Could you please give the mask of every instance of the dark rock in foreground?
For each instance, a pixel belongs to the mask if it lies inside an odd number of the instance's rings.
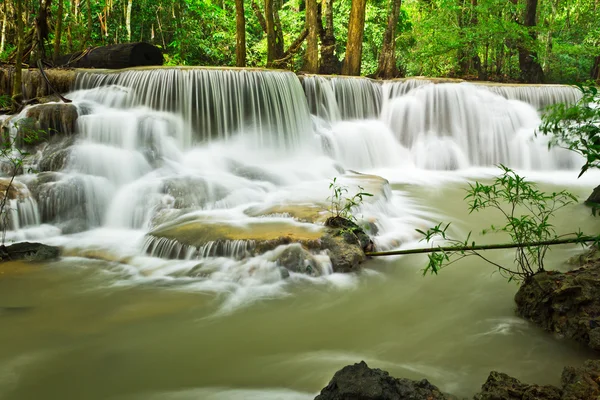
[[[398,379],[390,376],[386,371],[369,368],[365,362],[361,361],[360,363],[345,367],[336,373],[330,382],[314,400],[396,400],[400,399],[411,400],[433,400],[452,399],[453,397],[444,394],[436,387],[424,379],[420,381],[414,381],[407,379]]]
[[[561,388],[548,385],[542,386],[525,384],[516,379],[505,374],[493,371],[490,374],[486,382],[482,387],[482,391],[473,398],[477,400],[569,400],[600,399],[600,360],[589,360],[584,363],[583,367],[565,367],[562,374],[561,381]]]
[[[7,261],[15,261],[19,260],[32,261],[48,261],[57,259],[60,255],[60,251],[58,247],[44,245],[40,243],[22,242],[6,246],[0,246],[0,262]]]
[[[363,362],[345,367],[336,373],[330,382],[314,400],[453,400],[457,397],[443,393],[435,386],[424,379],[420,381],[392,377],[385,371],[370,368]],[[492,371],[483,386],[481,391],[474,396],[475,400],[600,400],[600,360],[587,360],[582,367],[565,367],[561,377],[561,388],[549,385],[532,385],[521,382],[517,379],[503,373]]]
[[[518,314],[546,330],[575,340],[595,350],[600,350],[600,268],[596,262],[592,261],[581,268],[564,273],[556,272],[544,272],[538,273],[524,282],[515,296]]]
[[[597,186],[586,200],[585,202],[586,204],[595,205],[600,205],[600,186]]]

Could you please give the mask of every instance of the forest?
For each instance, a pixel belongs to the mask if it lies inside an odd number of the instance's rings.
[[[36,56],[35,41],[44,42],[43,58],[50,61],[62,55],[105,45],[130,42],[148,42],[162,49],[166,65],[196,65],[283,68],[299,72],[328,74],[361,75],[379,78],[414,76],[447,77],[505,82],[570,83],[600,78],[600,0],[269,0],[5,0],[0,10],[0,62],[15,62],[20,15],[24,44],[22,62],[34,66]]]

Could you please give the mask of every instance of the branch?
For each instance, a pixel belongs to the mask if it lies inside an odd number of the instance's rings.
[[[251,6],[256,16],[261,27],[265,33],[267,32],[267,28],[265,19],[264,15],[262,11],[256,2],[254,0],[251,2]]]
[[[432,253],[444,251],[448,252],[465,251],[490,250],[530,247],[565,244],[570,244],[575,243],[579,244],[598,241],[598,237],[585,236],[567,239],[558,239],[535,242],[515,243],[494,244],[486,245],[462,246],[452,246],[440,247],[442,246],[428,248],[412,249],[377,252],[366,252],[365,255],[372,257],[428,253]]]

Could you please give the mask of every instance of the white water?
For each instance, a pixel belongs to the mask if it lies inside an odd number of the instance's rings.
[[[119,260],[136,281],[175,279],[185,284],[190,277],[204,277],[194,284],[203,290],[230,291],[233,284],[240,297],[232,297],[233,304],[243,304],[246,299],[272,295],[272,286],[283,283],[276,261],[278,252],[249,258],[254,241],[209,239],[197,248],[165,239],[148,238],[144,235],[163,222],[191,221],[232,231],[252,231],[257,223],[270,222],[275,232],[304,227],[285,211],[263,216],[248,216],[248,210],[315,205],[325,209],[329,182],[336,176],[353,191],[362,184],[377,195],[363,206],[359,214],[377,228],[376,243],[380,249],[390,249],[415,240],[415,228],[427,227],[440,218],[436,213],[407,199],[402,193],[350,174],[340,177],[349,170],[378,173],[396,183],[460,180],[462,175],[490,174],[488,168],[500,163],[526,171],[576,171],[580,162],[570,151],[548,150],[544,139],[533,135],[540,121],[536,108],[559,100],[575,101],[573,89],[566,87],[541,87],[485,86],[462,83],[434,84],[424,79],[379,83],[366,79],[303,77],[301,83],[293,73],[243,70],[165,68],[161,69],[81,73],[77,79],[78,90],[69,94],[80,111],[77,140],[70,150],[65,169],[39,188],[36,202],[31,197],[17,208],[14,238],[39,238],[64,247],[68,254]],[[317,254],[320,272],[330,274],[328,257]],[[31,176],[20,179],[29,184],[37,179]]]
[[[84,74],[78,77],[79,90],[69,94],[80,111],[77,140],[70,148],[64,171],[17,177],[38,195],[13,205],[15,228],[7,240],[35,239],[62,246],[64,259],[45,268],[7,265],[0,276],[0,318],[12,318],[0,333],[0,341],[11,344],[0,349],[0,397],[10,399],[37,398],[134,399],[241,398],[314,399],[314,395],[341,366],[363,359],[395,376],[429,380],[458,396],[472,396],[491,370],[501,370],[529,382],[557,384],[562,365],[579,363],[588,355],[514,317],[512,297],[516,290],[475,260],[461,262],[438,278],[421,278],[422,258],[370,260],[361,274],[333,274],[327,253],[314,254],[318,277],[292,273],[286,280],[277,262],[286,245],[254,257],[248,256],[256,243],[242,239],[222,240],[213,234],[221,230],[251,235],[270,227],[276,236],[296,230],[318,230],[320,226],[291,218],[294,211],[325,209],[329,183],[334,176],[352,192],[360,185],[377,196],[368,199],[357,213],[379,231],[374,238],[380,250],[420,245],[414,229],[425,229],[440,221],[452,221],[454,232],[478,231],[496,221],[492,215],[468,215],[465,209],[463,187],[474,179],[488,179],[498,173],[493,164],[503,162],[553,190],[566,186],[583,195],[597,183],[598,175],[587,174],[576,181],[580,161],[568,152],[548,152],[543,138],[533,137],[539,118],[538,107],[560,99],[574,99],[569,87],[491,87],[469,84],[434,84],[422,79],[381,83],[363,79],[304,77],[302,83],[293,74],[280,72],[168,69]],[[155,225],[205,225],[206,242],[197,247],[146,236]],[[591,228],[594,224],[584,206],[573,206],[558,216],[558,229]],[[576,248],[554,249],[548,263],[557,268]],[[353,174],[349,170],[380,175],[390,182]],[[512,262],[512,253],[496,252],[499,261]]]

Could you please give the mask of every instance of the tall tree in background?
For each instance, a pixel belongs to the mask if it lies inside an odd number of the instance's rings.
[[[235,0],[236,14],[236,67],[246,67],[246,40],[245,23],[244,4],[244,0]]]
[[[17,45],[15,63],[15,72],[14,77],[12,94],[13,98],[13,102],[20,102],[20,98],[22,94],[22,69],[23,47],[23,23],[22,16],[23,12],[22,7],[22,0],[16,0],[16,39]]]
[[[60,53],[60,45],[62,33],[63,8],[63,0],[58,0],[58,8],[56,16],[56,24],[55,28],[54,41],[53,58],[56,60]]]
[[[4,0],[3,8],[2,13],[3,11],[2,20],[2,28],[0,34],[0,53],[3,53],[4,51],[5,46],[6,42],[7,26],[8,22],[8,1]]]
[[[127,41],[131,42],[132,31],[131,30],[131,18],[132,4],[132,0],[127,0],[126,17],[126,21]],[[88,0],[89,3],[92,0]]]
[[[278,30],[276,23],[275,13],[276,11],[275,4],[277,0],[265,0],[265,28],[267,39],[267,67],[272,67],[275,61],[282,58],[283,54],[283,45],[281,33]]]
[[[339,59],[335,55],[336,41],[334,33],[333,2],[335,0],[323,0],[320,13],[318,9],[318,21],[319,33],[321,41],[321,59],[319,67],[319,73],[324,74],[338,74],[341,72]],[[324,25],[322,19],[324,13],[325,22]]]
[[[366,0],[352,0],[352,3],[349,22],[348,35],[345,58],[342,67],[342,74],[356,76],[360,75],[361,68],[362,46],[363,38],[364,34],[365,18]]]
[[[396,30],[402,2],[402,0],[390,0],[388,8],[388,19],[383,41],[381,52],[379,58],[378,67],[375,73],[375,77],[387,79],[402,76],[396,64]]]
[[[519,64],[521,72],[521,78],[524,82],[531,83],[542,83],[544,80],[544,76],[542,68],[538,61],[537,52],[532,49],[533,44],[528,45],[522,41],[518,44]],[[527,28],[531,42],[534,43],[538,39],[535,31],[537,14],[537,8],[538,0],[526,0],[525,16],[523,25]]]
[[[317,0],[306,0],[306,11],[305,24],[307,31],[307,36],[305,61],[303,70],[310,73],[317,73],[319,68],[318,63],[318,18],[317,13],[318,5]]]

